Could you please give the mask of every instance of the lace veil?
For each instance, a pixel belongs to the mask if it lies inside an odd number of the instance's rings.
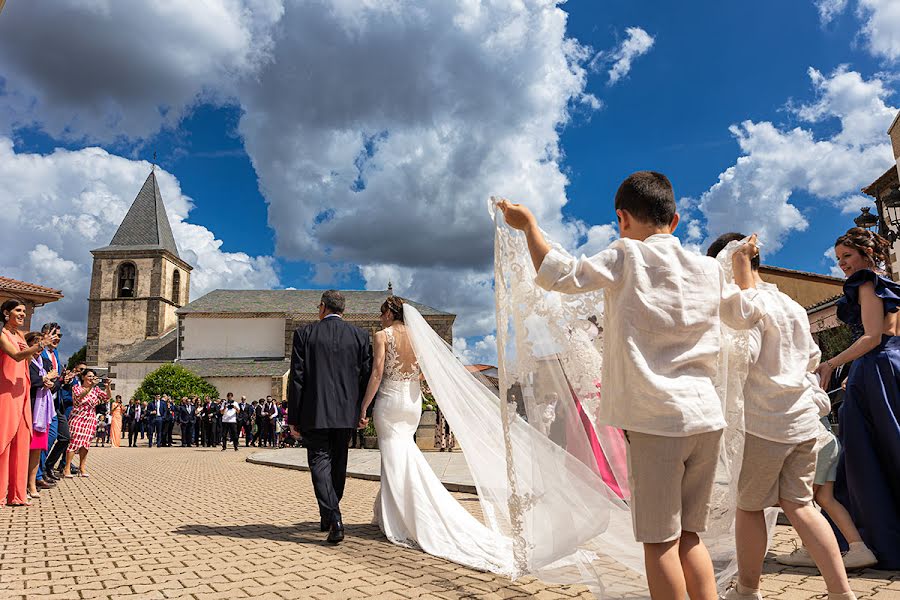
[[[586,584],[599,598],[649,598],[643,564],[643,548],[633,538],[625,443],[621,431],[597,424],[596,411],[603,399],[601,381],[604,321],[602,292],[573,295],[550,294],[534,285],[535,273],[523,235],[508,228],[501,218],[495,218],[495,281],[500,397],[470,374],[414,308],[404,304],[404,318],[419,365],[467,458],[488,528],[512,540],[509,573],[513,578],[530,574],[549,582]],[[719,462],[709,532],[703,536],[714,560],[720,585],[727,583],[735,572],[733,527],[736,484],[743,444],[743,406],[740,392],[746,372],[747,338],[725,331],[719,386],[728,417],[728,429]]]

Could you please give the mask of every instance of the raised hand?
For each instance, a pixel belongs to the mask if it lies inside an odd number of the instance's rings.
[[[498,208],[502,211],[506,223],[512,228],[524,231],[535,224],[535,217],[528,208],[520,204],[515,204],[505,199],[498,203]]]

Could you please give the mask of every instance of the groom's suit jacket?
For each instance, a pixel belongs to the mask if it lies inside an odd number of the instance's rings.
[[[303,431],[314,429],[355,429],[358,423],[360,407],[372,368],[372,351],[369,333],[334,316],[329,317],[296,330],[293,339],[290,378],[288,389],[288,422]]]

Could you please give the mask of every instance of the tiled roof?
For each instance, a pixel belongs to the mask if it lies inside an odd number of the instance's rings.
[[[119,249],[123,247],[146,249],[164,249],[179,257],[178,251],[161,196],[155,174],[152,170],[115,234],[109,245],[98,250]]]
[[[265,313],[282,314],[286,315],[318,312],[318,306],[323,290],[223,290],[219,289],[211,292],[179,309],[177,314]],[[345,315],[379,315],[381,305],[388,296],[388,291],[342,290],[346,303]],[[413,301],[409,301],[423,316],[434,315],[453,316],[453,315]]]
[[[830,307],[843,297],[843,293],[832,297],[828,298],[810,306],[806,308],[807,313],[811,314],[819,310]]]
[[[52,297],[56,299],[64,298],[61,290],[51,288],[10,278],[0,276],[0,291],[25,294],[32,294]]]
[[[766,265],[761,265],[759,270],[763,273],[768,272],[775,274],[781,274],[793,277],[800,276],[800,277],[817,279],[832,283],[843,285],[844,279],[842,278],[816,273]]]
[[[202,377],[280,377],[287,373],[290,368],[290,361],[282,359],[186,359],[178,361],[177,364],[182,366]]]
[[[177,357],[177,328],[170,331],[161,337],[153,339],[147,339],[136,343],[126,350],[113,358],[109,362],[117,363],[130,362],[171,362]]]

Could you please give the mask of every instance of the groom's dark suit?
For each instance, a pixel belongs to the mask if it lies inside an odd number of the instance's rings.
[[[294,334],[288,395],[288,422],[302,432],[304,444],[307,448],[309,465],[321,517],[324,523],[338,523],[342,520],[339,505],[345,485],[349,439],[358,422],[361,403],[372,369],[372,355],[370,339],[367,332],[344,321],[338,315],[327,315],[323,320],[296,330]]]

